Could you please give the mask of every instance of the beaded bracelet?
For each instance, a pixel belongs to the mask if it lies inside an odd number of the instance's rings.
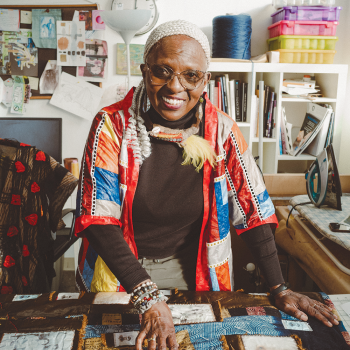
[[[136,309],[138,309],[139,313],[142,314],[149,309],[156,303],[162,301],[166,301],[167,299],[158,289],[156,284],[152,282],[146,282],[140,286],[135,289],[131,294],[131,302]]]

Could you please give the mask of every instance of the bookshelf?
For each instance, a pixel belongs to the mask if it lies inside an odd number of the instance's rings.
[[[296,137],[305,116],[308,102],[321,103],[327,103],[332,105],[335,115],[335,119],[333,145],[337,159],[339,159],[342,120],[345,116],[346,87],[348,65],[328,64],[278,64],[243,62],[227,59],[213,59],[210,65],[211,79],[215,79],[216,75],[228,74],[230,79],[238,79],[249,84],[247,100],[247,122],[240,122],[238,125],[254,156],[260,155],[259,163],[264,174],[274,174],[284,172],[291,172],[300,173],[304,172],[315,158],[305,153],[295,157],[288,155],[280,155],[279,147],[280,127],[280,119],[282,107],[286,108],[287,121],[293,124],[292,138]],[[254,134],[254,128],[251,122],[251,118],[253,111],[251,100],[259,81],[264,81],[265,85],[269,85],[276,94],[277,104],[277,113],[275,138],[264,138],[260,132],[258,139]],[[305,73],[315,75],[316,82],[324,96],[311,101],[305,98],[282,97],[282,91],[283,79],[301,79]]]

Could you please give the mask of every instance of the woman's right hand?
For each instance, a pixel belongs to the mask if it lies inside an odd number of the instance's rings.
[[[174,326],[171,312],[167,304],[163,300],[153,305],[150,309],[145,312],[142,316],[141,330],[137,338],[136,343],[136,350],[142,350],[142,345],[145,339],[153,338],[157,340],[152,340],[148,341],[148,350],[155,350],[158,344],[158,350],[166,350],[167,346],[171,350],[178,350],[178,345],[176,339]]]

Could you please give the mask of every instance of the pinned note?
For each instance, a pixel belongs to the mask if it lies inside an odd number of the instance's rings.
[[[24,24],[32,24],[32,13],[31,11],[27,11],[21,10],[21,23]]]

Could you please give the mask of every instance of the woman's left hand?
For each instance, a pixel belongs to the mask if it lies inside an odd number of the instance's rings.
[[[276,307],[282,311],[303,321],[308,321],[308,315],[316,318],[325,324],[326,326],[331,327],[339,324],[336,317],[328,306],[310,298],[304,295],[296,293],[288,289],[283,291],[275,296],[275,303]]]

